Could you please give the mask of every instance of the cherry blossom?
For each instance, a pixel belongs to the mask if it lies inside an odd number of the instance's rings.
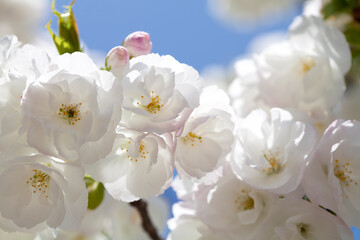
[[[92,163],[104,157],[110,152],[115,136],[115,130],[121,115],[122,92],[120,84],[111,73],[97,70],[96,66],[85,54],[75,53],[71,55],[65,54],[54,60],[49,72],[40,76],[37,81],[29,85],[25,92],[22,99],[23,126],[21,131],[26,133],[28,144],[41,152],[52,156],[64,158],[69,161],[80,161],[86,163]]]
[[[258,40],[252,46],[262,46],[249,57],[242,57],[234,63],[234,71],[220,74],[213,70],[204,75],[211,81],[220,78],[233,80],[227,92],[205,83],[194,68],[177,60],[171,56],[152,53],[152,44],[149,33],[140,31],[129,34],[121,45],[111,49],[101,61],[106,67],[99,68],[88,54],[81,52],[65,53],[87,49],[80,46],[76,22],[72,11],[73,1],[64,14],[53,11],[59,18],[59,35],[51,35],[61,55],[50,56],[47,52],[33,46],[21,43],[14,35],[0,39],[0,238],[13,239],[56,240],[158,239],[146,215],[150,216],[159,233],[164,231],[169,206],[159,196],[172,186],[180,202],[173,205],[173,218],[167,222],[170,230],[167,240],[238,240],[254,240],[353,239],[350,226],[360,227],[360,191],[358,186],[360,179],[360,121],[336,119],[324,132],[326,126],[336,118],[358,118],[356,108],[358,85],[351,82],[356,74],[356,45],[349,21],[357,21],[357,8],[328,20],[322,20],[321,8],[332,0],[314,0],[306,5],[303,15],[295,18],[288,30],[287,37],[276,38],[276,44]],[[275,20],[280,10],[292,11],[295,0],[208,0],[209,8],[219,18],[232,24],[246,20],[246,29],[265,19]],[[6,31],[18,33],[26,41],[32,39],[33,25],[37,20],[43,1],[29,4],[30,0],[0,0],[0,36]],[[222,49],[214,47],[214,56],[220,59],[217,50]],[[147,200],[149,214],[145,213]]]
[[[190,116],[181,133],[177,138],[177,142],[175,155],[178,173],[181,174],[184,172],[190,176],[199,179],[203,177],[207,174],[215,170],[221,163],[221,162],[230,151],[234,139],[233,134],[234,125],[231,119],[233,112],[229,104],[229,100],[225,92],[213,87],[209,87],[204,89],[200,97],[200,104]]]
[[[47,228],[74,229],[80,224],[85,214],[87,203],[87,192],[83,181],[84,171],[79,167],[44,155],[36,154],[36,151],[24,146],[15,148],[1,153],[0,180],[1,178],[0,190],[1,196],[0,201],[1,227],[8,231],[41,231]]]
[[[100,206],[94,210],[87,210],[85,217],[81,225],[77,229],[69,231],[59,230],[49,230],[41,232],[34,240],[76,240],[80,239],[87,240],[98,240],[119,239],[142,240],[150,240],[149,236],[144,231],[141,226],[141,218],[137,210],[125,202],[114,200],[109,194],[105,194],[104,199]],[[163,232],[166,225],[166,220],[169,214],[167,202],[162,197],[149,199],[148,204],[149,216],[150,216],[159,232]]]
[[[286,194],[296,190],[299,185],[302,178],[303,171],[316,141],[317,137],[315,129],[308,123],[299,121],[289,112],[282,109],[275,108],[270,110],[270,115],[262,110],[256,110],[250,113],[246,119],[241,124],[238,133],[235,148],[232,154],[232,168],[238,177],[254,187],[271,191],[280,194]]]
[[[289,30],[289,35],[287,41],[270,46],[249,60],[241,60],[235,65],[238,76],[232,84],[230,94],[234,99],[234,109],[244,117],[251,110],[258,107],[265,108],[273,107],[292,108],[305,112],[315,120],[316,124],[326,125],[334,119],[333,110],[343,96],[345,89],[344,76],[349,69],[351,62],[351,56],[349,47],[343,34],[337,30],[329,27],[320,19],[313,17],[299,17],[294,21]]]
[[[360,131],[360,123],[357,121],[351,121],[337,120],[330,125],[321,139],[315,151],[313,159],[306,168],[304,175],[303,184],[306,194],[312,202],[316,203],[335,212],[339,216],[343,218],[348,225],[360,227],[358,219],[360,215],[359,198],[360,194],[359,187],[360,182],[359,171],[359,140],[358,135]]]
[[[146,134],[134,131],[123,129],[119,129],[112,151],[107,157],[94,164],[87,167],[87,171],[95,180],[103,182],[110,195],[116,199],[128,202],[137,200],[140,198],[147,198],[161,194],[168,188],[172,180],[174,165],[171,136],[159,136],[152,134]]]
[[[218,236],[223,236],[219,239],[238,239],[241,235],[241,239],[253,239],[254,235],[258,231],[258,227],[264,220],[276,199],[276,195],[271,194],[271,193],[253,188],[244,182],[238,179],[232,174],[230,169],[226,169],[224,176],[215,184],[211,186],[205,186],[199,189],[199,191],[196,195],[195,207],[196,213],[202,221],[208,225],[210,229],[214,230]]]
[[[25,138],[18,135],[18,131],[21,126],[22,111],[21,110],[21,100],[26,86],[35,81],[42,73],[46,72],[49,65],[50,60],[45,51],[36,48],[30,45],[22,45],[14,35],[0,40],[0,119],[0,150],[5,149],[16,142],[25,142]]]
[[[290,239],[320,239],[339,240],[337,239],[347,240],[354,239],[351,231],[341,219],[331,214],[318,206],[303,200],[289,198],[285,198],[277,201],[273,207],[268,217],[259,228],[254,239],[258,240],[267,239],[277,239],[281,240]]]
[[[194,108],[198,106],[199,102],[199,94],[201,81],[196,70],[189,66],[180,63],[170,56],[160,56],[156,54],[151,54],[137,57],[130,60],[130,70],[123,82],[124,95],[123,112],[121,125],[127,128],[139,131],[152,132],[159,134],[176,131],[181,129]]]
[[[173,211],[174,217],[168,221],[168,226],[171,231],[166,239],[169,240],[179,240],[183,239],[194,240],[215,240],[219,239],[214,231],[213,231],[196,216],[194,209],[187,208],[181,203],[177,203],[173,205]]]

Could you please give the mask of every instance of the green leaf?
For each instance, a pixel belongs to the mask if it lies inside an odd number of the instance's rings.
[[[349,13],[351,14],[353,8],[357,7],[358,5],[358,0],[331,0],[330,2],[323,7],[322,12],[323,15],[325,20],[332,16],[335,16],[342,13]]]
[[[353,70],[358,69],[360,68],[360,24],[356,22],[352,22],[346,26],[344,33],[351,50],[352,56],[352,68]],[[356,71],[359,72],[359,70]]]
[[[353,62],[353,66],[360,67],[360,49],[355,49],[353,50],[352,51],[352,56]]]
[[[66,40],[63,38],[54,34],[50,27],[51,21],[51,19],[48,24],[46,26],[53,40],[58,51],[60,55],[66,53],[70,53],[75,52],[73,47],[72,47],[71,43]]]
[[[59,20],[59,35],[63,38],[70,42],[75,50],[76,51],[81,51],[79,40],[79,37],[78,30],[74,14],[72,10],[72,7],[75,2],[75,0],[73,0],[70,5],[66,7],[67,10],[68,11],[60,15]]]
[[[59,33],[58,35],[54,34],[50,28],[51,20],[49,22],[46,26],[49,31],[58,50],[59,54],[72,53],[78,51],[82,51],[79,38],[78,30],[74,14],[73,15],[72,7],[75,2],[75,0],[72,1],[70,5],[65,7],[67,9],[63,14],[55,10],[55,0],[53,0],[52,5],[52,10],[54,14],[58,17]]]
[[[101,182],[97,182],[89,176],[85,176],[84,179],[88,193],[88,209],[94,210],[95,209],[100,205],[103,200],[104,196],[104,187],[102,183]]]
[[[346,38],[348,42],[351,47],[356,49],[360,49],[360,24],[354,22],[347,25],[345,30],[344,33]]]

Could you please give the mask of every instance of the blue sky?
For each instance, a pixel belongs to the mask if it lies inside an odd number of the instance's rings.
[[[251,31],[241,32],[231,28],[211,17],[207,12],[207,0],[100,0],[77,0],[74,6],[74,10],[78,25],[81,39],[89,49],[101,51],[106,53],[113,47],[121,44],[123,40],[129,33],[140,30],[150,33],[153,44],[153,52],[161,54],[170,54],[178,60],[191,66],[200,71],[209,65],[217,64],[227,67],[237,56],[245,54],[251,41],[261,34],[273,31],[285,31],[295,16],[301,12],[300,5],[296,11],[283,16],[280,21],[262,26]],[[62,10],[61,6],[69,4],[70,0],[57,0],[56,5],[58,10]],[[165,194],[171,201],[175,201],[175,194],[170,190]],[[356,239],[360,239],[360,231],[355,229]],[[44,19],[44,26],[48,20],[48,19]]]
[[[206,66],[212,64],[228,65],[237,56],[245,52],[251,40],[261,33],[277,30],[286,30],[293,18],[292,14],[282,18],[282,21],[275,24],[264,26],[253,31],[239,32],[212,18],[207,12],[207,0],[183,0],[179,1],[163,0],[102,0],[77,0],[74,6],[74,10],[78,24],[81,38],[88,48],[107,52],[113,47],[121,44],[123,40],[129,33],[140,30],[150,32],[153,45],[153,51],[162,54],[170,54],[180,61],[188,64],[200,71]],[[56,4],[59,11],[62,5],[66,5],[70,1],[58,0]]]

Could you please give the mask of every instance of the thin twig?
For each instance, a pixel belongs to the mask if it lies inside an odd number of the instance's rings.
[[[141,199],[130,203],[131,206],[136,208],[140,215],[142,220],[142,226],[145,232],[149,235],[152,240],[162,240],[158,233],[149,216],[147,209],[147,203],[143,200]]]

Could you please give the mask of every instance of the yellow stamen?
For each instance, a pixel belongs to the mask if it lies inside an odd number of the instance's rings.
[[[80,103],[76,104],[72,104],[68,105],[63,103],[59,109],[58,115],[62,118],[68,121],[69,125],[75,125],[75,122],[81,120],[80,115],[80,110],[78,109],[82,104],[83,103]]]

